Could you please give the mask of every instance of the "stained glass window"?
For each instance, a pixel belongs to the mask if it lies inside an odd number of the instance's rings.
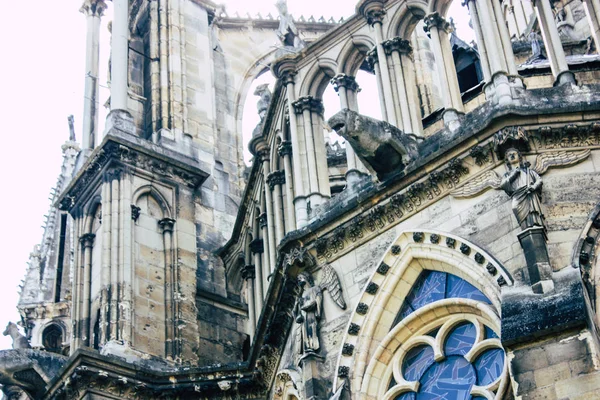
[[[448,273],[436,271],[424,270],[417,279],[406,298],[398,314],[392,327],[412,313],[422,307],[433,302],[447,298],[462,298],[475,300],[490,304],[492,303],[482,292],[466,281],[454,275]]]
[[[409,349],[402,360],[401,368],[403,381],[412,382],[420,382],[418,392],[405,392],[395,396],[393,400],[432,400],[436,399],[453,400],[481,400],[485,397],[472,395],[473,386],[487,386],[501,378],[504,369],[505,355],[503,349],[498,347],[490,348],[478,354],[473,362],[467,361],[464,357],[475,345],[477,341],[476,327],[471,321],[463,321],[453,326],[443,339],[443,359],[435,361],[433,348],[427,344],[420,344]],[[486,338],[498,337],[493,330],[484,325]],[[429,332],[435,336],[439,336],[444,330]],[[397,382],[392,379],[393,384],[389,386],[390,390]]]

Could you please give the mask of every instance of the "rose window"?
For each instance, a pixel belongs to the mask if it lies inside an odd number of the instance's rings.
[[[504,351],[496,331],[490,327],[493,323],[476,315],[458,314],[440,318],[438,327],[420,331],[428,333],[413,336],[406,340],[395,353],[391,362],[391,371],[384,375],[389,381],[384,400],[489,400],[502,397],[506,384],[507,370]],[[487,305],[492,304],[483,293],[462,279],[450,274],[431,271],[423,271],[406,298],[396,319],[396,323],[414,314],[418,314],[425,305],[441,306],[451,298],[473,304],[473,300]]]

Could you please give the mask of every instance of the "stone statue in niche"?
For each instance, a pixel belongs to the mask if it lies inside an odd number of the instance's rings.
[[[590,149],[575,151],[558,151],[544,152],[537,155],[533,167],[525,159],[522,153],[530,151],[529,139],[525,130],[520,127],[508,127],[496,133],[494,137],[494,148],[499,160],[504,160],[508,171],[501,178],[495,171],[490,170],[469,181],[464,185],[450,192],[452,196],[459,198],[472,197],[490,188],[501,189],[512,198],[512,209],[522,230],[536,226],[545,227],[541,204],[542,187],[543,183],[540,176],[552,167],[558,167],[576,164],[586,159],[590,154]]]
[[[9,336],[13,339],[12,348],[15,349],[30,349],[31,347],[27,338],[20,333],[18,329],[17,325],[12,322],[9,322],[6,327],[5,331],[3,333],[4,336]]]
[[[319,331],[319,324],[322,314],[323,291],[328,290],[333,300],[340,308],[345,309],[346,305],[344,300],[339,277],[333,268],[329,265],[323,266],[323,282],[320,284],[315,284],[311,275],[305,272],[301,272],[298,276],[298,285],[301,292],[294,307],[294,319],[300,326],[298,332],[301,337],[300,344],[299,353],[303,356],[316,353],[320,350]]]
[[[528,39],[531,45],[532,54],[526,62],[528,64],[533,63],[540,60],[544,60],[547,58],[542,54],[541,39],[540,34],[536,31],[532,30],[528,35]]]
[[[275,4],[279,12],[280,23],[277,34],[279,39],[284,46],[299,49],[304,48],[306,45],[304,41],[299,37],[299,32],[294,22],[292,17],[288,12],[287,0],[278,0],[276,4]]]
[[[500,186],[512,199],[512,210],[521,228],[524,229],[535,226],[544,227],[544,219],[541,206],[541,201],[542,187],[543,183],[541,177],[524,161],[520,151],[514,148],[509,148],[505,154],[505,161],[508,171],[502,179]]]
[[[382,181],[404,169],[407,165],[418,157],[418,143],[415,135],[405,133],[389,123],[361,115],[348,109],[344,109],[333,116],[328,120],[328,124],[339,135],[345,138],[352,147],[359,158],[369,170],[377,175],[378,179]]]

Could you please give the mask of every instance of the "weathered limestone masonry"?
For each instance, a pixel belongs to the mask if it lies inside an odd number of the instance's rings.
[[[102,135],[97,130],[98,25],[106,5],[105,0],[86,0],[81,8],[87,19],[86,96],[81,149],[76,142],[73,121],[42,242],[32,253],[18,304],[25,335],[11,322],[4,333],[14,338],[13,350],[0,351],[0,385],[10,399],[397,399],[600,399],[600,281],[598,247],[600,235],[600,95],[598,43],[599,1],[466,1],[477,45],[459,39],[447,14],[450,1],[360,0],[354,15],[345,21],[290,16],[285,0],[276,3],[279,16],[239,17],[208,0],[113,0],[110,112]],[[260,121],[248,145],[254,158],[249,169],[242,162],[242,120],[245,101],[254,79],[267,71],[277,78],[273,90],[258,88]],[[360,115],[358,70],[374,74],[383,121]],[[323,94],[331,84],[340,98],[339,112],[325,122]],[[345,147],[326,143],[327,127],[346,139]]]

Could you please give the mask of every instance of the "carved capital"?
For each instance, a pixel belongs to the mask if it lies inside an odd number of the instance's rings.
[[[86,248],[90,248],[93,246],[94,240],[96,235],[92,233],[87,233],[83,235],[82,235],[79,240],[83,245]]]
[[[259,254],[264,252],[264,244],[263,239],[257,238],[250,242],[250,249],[253,254]]]
[[[348,90],[355,92],[359,90],[359,87],[356,81],[355,77],[344,74],[338,74],[331,79],[330,82],[333,86],[336,92],[338,92],[340,87],[344,87]]]
[[[285,175],[284,171],[274,171],[267,176],[267,183],[272,191],[275,187],[277,185],[281,185],[285,184]]]
[[[286,254],[284,258],[284,265],[291,266],[297,263],[302,267],[309,268],[317,264],[314,258],[305,247],[299,246],[295,247]]]
[[[371,0],[367,1],[363,1],[361,5],[359,5],[357,12],[362,15],[367,21],[369,25],[373,25],[376,23],[382,23],[384,17],[386,13],[382,0]]]
[[[366,60],[367,64],[368,64],[371,71],[374,71],[375,65],[379,62],[377,48],[375,47],[367,53]]]
[[[282,141],[278,147],[278,153],[280,157],[285,157],[286,155],[290,155],[291,157],[293,150],[291,141]]]
[[[255,279],[255,266],[253,265],[244,265],[246,266],[242,267],[241,273],[242,277],[244,280]]]
[[[114,180],[120,180],[122,175],[123,175],[123,170],[119,169],[114,169],[112,170],[106,171],[104,178],[105,182],[110,182]]]
[[[425,26],[424,28],[426,32],[430,32],[431,28],[436,28],[444,31],[449,33],[451,30],[451,24],[437,12],[435,12],[428,15],[424,17]]]
[[[297,101],[292,104],[294,108],[296,114],[300,114],[304,112],[302,111],[308,110],[322,115],[324,111],[322,100],[316,99],[312,96],[303,96],[305,97],[300,97]]]
[[[99,18],[103,16],[107,6],[104,0],[85,0],[83,4],[80,9],[80,11],[87,16],[97,17]]]
[[[290,83],[294,83],[294,79],[297,73],[296,68],[296,61],[294,57],[290,55],[291,56],[285,56],[280,59],[276,61],[272,67],[272,71],[275,76],[286,84]]]
[[[175,220],[170,218],[164,218],[158,222],[159,226],[163,229],[163,232],[172,232],[174,226]]]
[[[401,54],[405,54],[410,55],[413,50],[409,40],[403,39],[399,37],[395,37],[395,38],[387,40],[381,43],[387,56],[393,53],[392,52],[396,51]]]
[[[131,204],[131,212],[132,218],[135,222],[139,218],[141,210],[141,208],[133,204]]]

